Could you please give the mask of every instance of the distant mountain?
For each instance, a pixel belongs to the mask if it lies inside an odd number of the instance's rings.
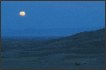
[[[21,67],[26,66],[32,67],[32,66],[36,67],[37,66],[69,66],[69,67],[74,65],[75,66],[85,65],[86,66],[99,66],[103,67],[104,65],[104,58],[105,38],[104,40],[105,33],[105,29],[100,29],[100,30],[84,32],[81,32],[74,35],[60,38],[56,39],[44,40],[46,41],[39,39],[41,40],[31,40],[27,39],[23,40],[17,39],[11,39],[4,41],[3,40],[2,49],[2,56],[5,66],[10,67],[17,66]]]
[[[101,29],[93,31],[81,32],[71,36],[68,36],[66,37],[53,40],[51,41],[55,41],[68,40],[77,40],[75,39],[82,40],[91,39],[91,41],[93,37],[93,39],[96,38],[104,38],[105,34],[104,36],[105,29]]]
[[[99,52],[97,53],[104,52],[104,48],[105,44],[104,41],[105,43],[104,39],[105,41],[104,36],[105,38],[105,32],[104,34],[105,30],[106,29],[99,29],[101,30],[91,31],[85,32],[81,32],[72,36],[70,36],[62,38],[52,40],[48,41],[42,45],[46,47],[44,47],[41,49],[46,48],[50,49],[57,48],[59,49],[57,50],[58,52],[62,50],[60,49],[67,50],[66,52],[77,52],[88,53],[92,53],[90,52],[95,53]],[[77,48],[77,49],[72,51],[72,47],[73,49]]]

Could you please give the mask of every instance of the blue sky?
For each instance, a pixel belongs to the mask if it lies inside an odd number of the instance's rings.
[[[99,29],[104,27],[105,23],[105,2],[101,1],[93,2],[94,1],[84,2],[71,1],[69,2],[56,2],[48,1],[42,2],[44,1],[26,2],[11,2],[13,1],[7,2],[6,1],[1,3],[2,11],[1,9],[2,27],[2,37],[37,37],[54,36],[65,36],[74,34],[79,32],[93,30]],[[26,13],[26,16],[23,17],[19,16],[19,12],[22,11],[23,9]]]

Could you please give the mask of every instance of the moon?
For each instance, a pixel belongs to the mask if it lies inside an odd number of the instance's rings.
[[[26,14],[26,12],[24,11],[20,11],[19,14],[21,16],[25,16]]]

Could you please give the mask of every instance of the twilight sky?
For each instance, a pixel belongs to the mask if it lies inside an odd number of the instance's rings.
[[[56,2],[48,1],[42,2],[44,1],[26,2],[6,2],[7,1],[1,3],[2,10],[1,8],[1,15],[2,22],[1,20],[2,30],[2,37],[36,37],[59,36],[65,36],[74,34],[79,32],[93,30],[99,29],[104,27],[105,25],[105,2],[99,1],[95,2],[91,1],[87,2],[79,2],[75,1],[65,2]],[[19,12],[22,11],[23,9],[26,13],[26,16],[23,17],[19,16]]]

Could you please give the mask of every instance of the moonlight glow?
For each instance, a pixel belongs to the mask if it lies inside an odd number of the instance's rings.
[[[19,14],[21,16],[25,16],[26,15],[25,11],[20,11]]]

